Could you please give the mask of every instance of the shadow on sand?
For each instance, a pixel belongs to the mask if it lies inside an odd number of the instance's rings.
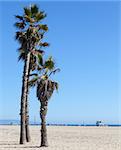
[[[0,141],[0,145],[18,145],[20,144],[16,141]],[[9,143],[8,144],[8,142],[9,142]]]
[[[38,146],[21,146],[23,147],[19,146],[9,146],[3,147],[4,146],[0,147],[5,149],[8,148],[16,149],[17,148],[21,149],[25,148],[30,149],[28,148],[33,149],[37,148],[36,149],[38,148],[39,149],[42,147]]]
[[[32,148],[30,149],[39,148],[40,150],[40,146],[35,146],[25,145],[21,145],[18,143],[17,143],[14,141],[10,143],[7,142],[9,141],[3,141],[5,142],[0,141],[0,147],[3,148],[13,148],[11,149],[16,148]]]

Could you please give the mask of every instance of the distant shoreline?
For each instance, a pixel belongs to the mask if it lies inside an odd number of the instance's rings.
[[[93,123],[48,123],[45,125],[50,126],[96,126],[96,122],[95,124]],[[14,120],[10,119],[10,120],[5,119],[7,120],[1,119],[0,121],[0,125],[20,125],[20,121],[19,120],[15,120],[13,119]],[[121,124],[117,124],[119,123],[115,124],[117,123],[113,124],[109,123],[110,124],[106,123],[108,124],[105,123],[102,125],[99,126],[107,126],[116,127],[120,127],[121,125]],[[30,120],[30,125],[35,126],[33,125],[39,126],[40,124],[40,122],[36,121],[37,122],[31,121]]]
[[[83,125],[77,124],[47,124],[47,126],[74,126],[87,127],[98,127],[94,124],[87,124]],[[119,124],[108,124],[101,126],[97,126],[100,127],[121,127],[121,124],[117,125]],[[12,123],[5,123],[7,124],[3,123],[4,124],[0,123],[0,126],[4,125],[3,126],[5,125],[6,127],[7,125],[10,126],[18,126],[21,124],[14,124],[16,123],[10,124]],[[40,124],[30,124],[30,126],[40,126]]]

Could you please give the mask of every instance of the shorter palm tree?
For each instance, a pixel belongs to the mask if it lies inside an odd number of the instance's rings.
[[[52,57],[51,57],[46,61],[45,61],[43,65],[41,62],[41,67],[39,67],[41,71],[39,71],[39,75],[37,72],[37,74],[35,73],[30,76],[35,76],[29,81],[29,85],[31,86],[35,86],[36,84],[36,91],[37,97],[40,102],[40,110],[41,126],[41,146],[45,146],[46,147],[48,146],[47,137],[46,120],[47,111],[48,107],[48,102],[52,95],[54,91],[54,90],[58,90],[58,83],[50,79],[50,77],[51,75],[57,73],[55,72],[59,71],[59,69],[55,69],[55,64],[52,59]]]

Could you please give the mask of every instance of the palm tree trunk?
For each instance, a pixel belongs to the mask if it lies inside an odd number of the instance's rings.
[[[29,103],[28,99],[29,87],[28,86],[29,76],[28,76],[27,81],[27,90],[26,99],[25,112],[26,118],[25,123],[26,137],[26,141],[29,142],[31,141],[30,135],[29,124]],[[30,72],[30,64],[29,66],[29,70],[28,75],[31,73]]]
[[[21,101],[21,103],[20,116],[21,114],[20,121],[21,119],[20,124],[20,144],[24,144],[26,141],[26,132],[25,127],[26,113],[25,111],[26,107],[26,106],[27,90],[28,92],[27,88],[28,80],[29,67],[30,59],[30,53],[28,53],[28,54],[25,61],[24,69],[23,73],[22,88]]]
[[[26,134],[26,141],[29,142],[31,141],[30,135],[29,124],[29,118],[28,105],[28,97],[26,100],[25,114],[26,114],[25,126]]]
[[[41,148],[43,146],[47,147],[48,145],[47,139],[47,135],[46,122],[46,117],[47,111],[48,101],[42,101],[41,103],[40,110],[41,124]]]
[[[29,142],[31,141],[30,135],[29,124],[29,104],[28,97],[29,89],[28,85],[30,70],[30,64],[31,66],[30,61],[31,58],[29,57],[31,56],[30,51],[28,54],[28,61],[29,61],[28,65],[28,69],[27,82],[27,86],[26,84],[27,88],[26,98],[25,111],[25,117],[26,115],[25,123],[26,137],[26,141]],[[28,37],[27,50],[29,51],[32,43],[31,42],[31,38]]]

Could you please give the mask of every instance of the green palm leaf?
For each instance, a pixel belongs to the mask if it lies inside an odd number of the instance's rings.
[[[42,55],[38,53],[37,58],[38,56],[38,61],[39,65],[43,66],[41,65],[43,65],[43,60]]]
[[[40,43],[40,46],[46,47],[49,46],[49,43],[45,42],[44,43]]]
[[[50,70],[53,70],[55,65],[54,60],[53,62],[52,57],[48,57],[50,58],[46,61],[45,62],[44,67]]]
[[[36,21],[34,19],[26,15],[23,17],[25,18],[27,22],[34,23]]]
[[[25,23],[23,22],[17,22],[16,21],[15,26],[20,29],[24,29],[25,25]]]
[[[23,16],[16,15],[15,17],[21,20],[23,20]]]
[[[45,23],[45,25],[41,25],[40,23],[39,28],[40,29],[46,31],[48,31],[48,27]]]
[[[31,17],[31,9],[26,7],[24,9],[25,16],[26,15],[29,17]]]
[[[37,4],[36,6],[35,4],[31,6],[31,13],[33,17],[37,12],[38,14],[38,9]]]
[[[45,15],[44,12],[38,12],[35,16],[35,20],[38,22],[46,17],[46,13]]]

